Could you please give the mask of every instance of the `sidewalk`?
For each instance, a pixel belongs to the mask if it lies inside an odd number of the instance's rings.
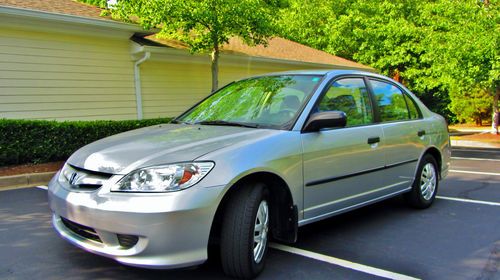
[[[23,174],[8,176],[0,176],[0,190],[17,189],[15,188],[32,187],[42,185],[47,185],[52,178],[56,172],[52,172],[34,173]]]
[[[471,129],[466,127],[464,128],[460,128],[454,127],[452,132],[450,132],[451,144],[452,147],[482,148],[487,148],[500,149],[500,141],[491,141],[491,137],[493,137],[491,133],[491,128],[473,128]],[[456,139],[458,138],[465,138],[463,139]],[[477,138],[478,135],[481,138]]]
[[[452,148],[454,147],[458,147],[477,148],[485,148],[500,149],[500,144],[476,141],[466,140],[450,140]]]

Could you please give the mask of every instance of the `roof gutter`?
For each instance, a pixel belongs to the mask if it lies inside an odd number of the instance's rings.
[[[139,59],[134,62],[134,77],[135,89],[136,103],[137,119],[139,120],[143,119],[143,114],[142,97],[141,80],[140,69],[139,65],[143,63],[150,58],[151,54],[150,52],[145,52],[143,57]]]

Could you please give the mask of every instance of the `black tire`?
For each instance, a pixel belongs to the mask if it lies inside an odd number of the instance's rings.
[[[415,179],[410,192],[404,194],[405,199],[412,207],[420,209],[424,209],[430,207],[434,201],[438,190],[439,180],[439,171],[438,166],[434,157],[426,153],[422,159],[418,167]],[[425,191],[425,181],[427,177],[430,181],[434,181],[434,187],[429,187],[433,190]],[[433,178],[425,174],[429,174],[429,169],[432,167],[434,176]]]
[[[270,221],[268,191],[264,184],[250,184],[241,187],[233,195],[227,203],[223,216],[220,245],[221,255],[221,262],[224,273],[228,276],[245,279],[250,279],[254,278],[260,274],[264,268],[267,251],[268,237],[269,230],[266,230],[266,240],[264,243],[262,256],[259,261],[256,261],[254,255],[254,233],[257,213],[260,205],[264,201],[267,206],[268,226]]]

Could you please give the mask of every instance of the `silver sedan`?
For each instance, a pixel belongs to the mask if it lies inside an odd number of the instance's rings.
[[[206,262],[209,245],[215,245],[226,275],[244,278],[253,278],[263,270],[269,238],[284,242],[295,242],[298,227],[385,199],[402,194],[412,207],[427,208],[432,204],[437,192],[439,180],[446,176],[449,168],[450,148],[446,122],[442,117],[431,112],[404,86],[381,75],[351,70],[333,70],[274,73],[233,82],[198,103],[171,123],[144,128],[112,136],[87,145],[74,153],[49,184],[49,197],[54,226],[63,238],[85,250],[111,258],[128,265],[153,268],[174,268],[194,265]]]

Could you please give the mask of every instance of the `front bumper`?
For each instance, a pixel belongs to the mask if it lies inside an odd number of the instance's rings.
[[[221,198],[224,186],[212,187],[205,187],[197,185],[182,191],[160,194],[128,193],[113,193],[105,186],[98,190],[91,192],[75,192],[61,186],[57,179],[58,173],[49,184],[49,190],[48,194],[50,207],[53,212],[53,224],[58,233],[64,238],[75,245],[90,252],[112,258],[124,264],[135,266],[153,268],[174,268],[195,265],[204,262],[207,258],[207,247],[212,221]],[[67,223],[80,225],[87,231],[92,231],[98,238],[90,238]],[[136,238],[132,243],[124,247],[119,237],[124,235]]]

